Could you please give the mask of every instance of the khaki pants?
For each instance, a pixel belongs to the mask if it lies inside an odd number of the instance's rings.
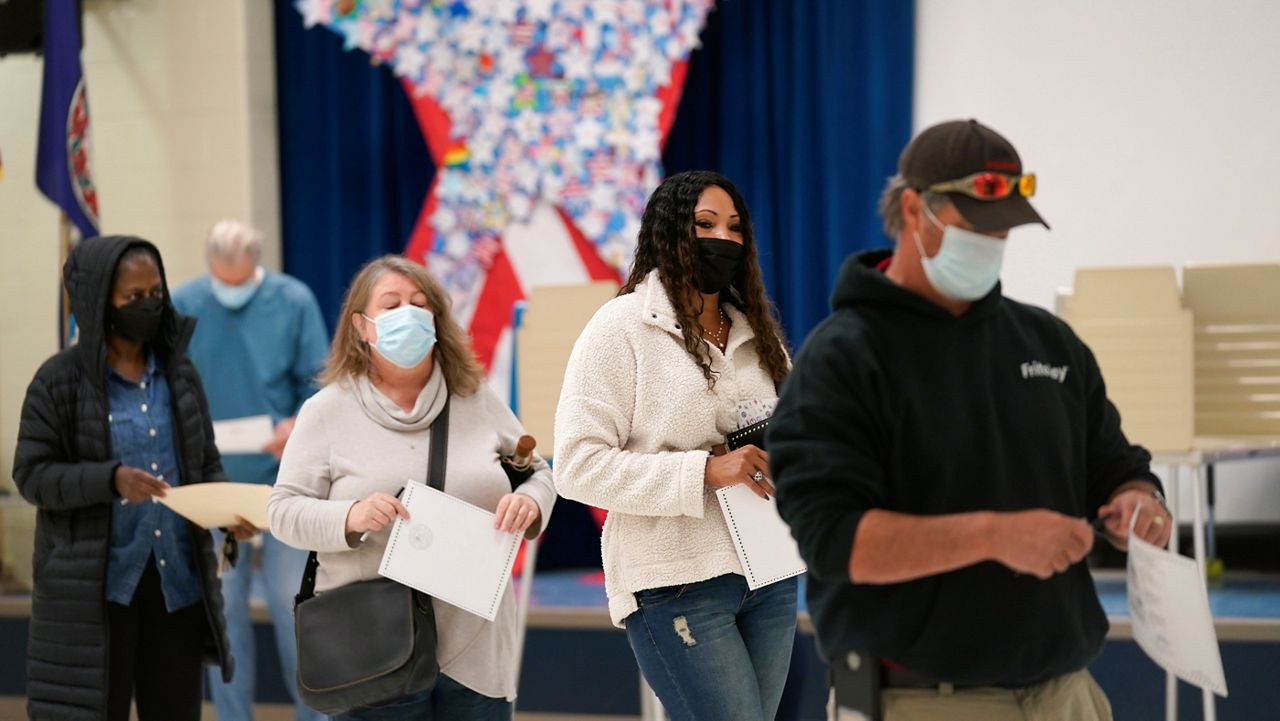
[[[1086,669],[1055,678],[1042,684],[1021,689],[981,688],[957,690],[942,689],[887,689],[882,692],[882,721],[1113,721],[1109,701]],[[836,720],[866,718],[858,714],[836,710],[832,718]]]
[[[1055,678],[1042,684],[1017,690],[980,688],[955,691],[948,695],[939,690],[887,689],[881,694],[885,721],[1113,721],[1109,702],[1088,671],[1083,670]]]

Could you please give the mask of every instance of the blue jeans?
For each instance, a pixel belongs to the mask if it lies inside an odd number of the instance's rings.
[[[483,696],[441,673],[434,687],[415,695],[378,706],[333,717],[333,721],[511,721],[513,712],[511,703],[504,699]]]
[[[641,671],[674,721],[774,721],[788,674],[796,626],[797,606],[797,582],[794,577],[750,592],[742,575],[728,574],[698,583],[644,590],[635,595],[640,608],[626,619],[627,635]]]
[[[320,721],[326,717],[298,702],[296,686],[296,648],[294,635],[293,602],[299,587],[308,552],[285,545],[265,531],[262,535],[261,568],[255,571],[249,542],[241,542],[238,564],[226,570],[221,578],[227,630],[235,663],[235,672],[232,682],[223,684],[219,670],[210,666],[208,683],[219,721],[252,721],[257,672],[255,639],[250,612],[250,598],[255,574],[264,587],[268,610],[273,624],[278,656],[285,685],[295,702],[295,718],[299,721]],[[214,529],[215,549],[220,549],[225,534]]]

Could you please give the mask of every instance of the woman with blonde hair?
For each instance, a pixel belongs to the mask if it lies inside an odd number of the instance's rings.
[[[270,530],[288,544],[319,552],[315,588],[318,595],[352,583],[375,579],[394,518],[410,516],[395,495],[409,479],[425,479],[431,428],[447,404],[447,493],[496,514],[495,527],[534,538],[544,529],[556,497],[547,463],[534,456],[534,473],[513,492],[499,459],[513,454],[523,429],[508,407],[485,385],[483,370],[470,349],[466,333],[452,318],[447,294],[422,266],[399,256],[384,256],[366,264],[353,280],[344,301],[320,391],[302,406],[269,503]],[[510,720],[515,690],[516,609],[509,585],[493,623],[434,598],[440,676],[432,688],[340,715],[339,719],[393,719]]]

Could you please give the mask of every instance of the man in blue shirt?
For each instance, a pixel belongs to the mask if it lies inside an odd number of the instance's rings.
[[[173,291],[173,302],[179,311],[199,319],[188,353],[201,374],[214,421],[268,415],[274,424],[275,434],[259,453],[222,453],[226,474],[232,481],[273,484],[281,456],[300,406],[316,389],[314,380],[323,367],[328,350],[328,335],[317,300],[303,283],[287,275],[269,272],[260,265],[261,233],[242,223],[226,219],[213,227],[205,245],[210,272]],[[209,681],[219,721],[251,721],[256,673],[254,634],[248,609],[254,571],[263,584],[273,624],[282,671],[290,693],[295,695],[296,659],[292,607],[306,561],[306,552],[288,547],[264,531],[259,562],[244,552],[235,568],[225,570],[222,580],[229,636],[238,671],[230,684],[211,675]],[[299,702],[296,715],[298,721],[324,718]]]

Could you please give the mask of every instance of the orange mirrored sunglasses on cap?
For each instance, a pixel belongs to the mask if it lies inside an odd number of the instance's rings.
[[[1006,198],[1015,192],[1024,197],[1033,197],[1036,189],[1036,177],[1034,173],[1017,176],[985,171],[962,178],[933,184],[926,189],[932,192],[958,192],[980,200],[998,200]]]

